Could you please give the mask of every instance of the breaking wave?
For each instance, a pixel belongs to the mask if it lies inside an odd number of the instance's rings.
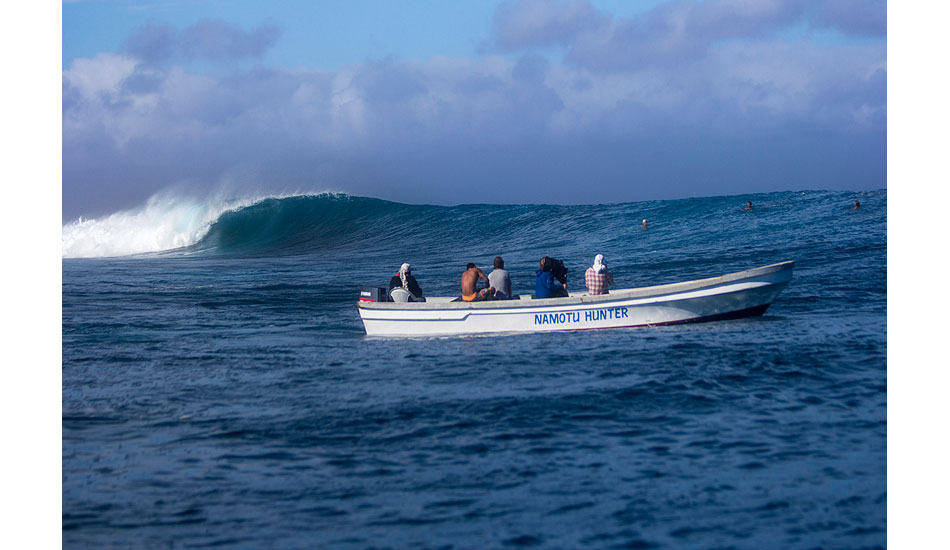
[[[804,248],[825,237],[824,230],[835,226],[856,195],[848,192],[811,191],[770,193],[738,197],[716,197],[600,205],[409,205],[372,198],[330,193],[275,196],[201,201],[165,194],[151,198],[141,209],[119,212],[100,219],[80,219],[62,227],[62,254],[65,259],[143,255],[286,256],[344,250],[355,255],[390,249],[408,257],[453,258],[461,252],[494,255],[496,249],[515,254],[541,248],[549,255],[592,257],[594,248],[628,252],[635,257],[663,248],[682,266],[692,265],[697,257],[722,254],[724,243],[736,243],[728,252],[776,248],[770,230],[789,229]],[[640,222],[646,217],[658,231],[641,231]],[[743,210],[746,199],[757,205],[751,212]]]
[[[271,240],[286,237],[310,222],[307,209],[291,208],[295,204],[324,204],[346,196],[328,195],[292,195],[231,199],[199,200],[166,194],[153,196],[142,208],[117,212],[102,218],[88,219],[81,218],[62,226],[62,257],[67,258],[117,257],[174,251],[191,251],[252,246],[268,240],[266,232],[271,231]]]

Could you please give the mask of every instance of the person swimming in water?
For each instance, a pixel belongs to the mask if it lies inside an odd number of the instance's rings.
[[[745,207],[745,210],[750,210],[752,209],[752,205],[751,201],[747,201],[747,203]]]
[[[641,226],[643,229],[647,229],[648,228],[647,221],[648,220],[644,219],[643,218]]]

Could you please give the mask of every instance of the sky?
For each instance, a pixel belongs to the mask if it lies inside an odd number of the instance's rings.
[[[132,208],[161,193],[238,196],[333,191],[411,203],[535,203],[590,204],[806,189],[878,190],[887,184],[887,4],[878,0],[661,0],[351,1],[112,0],[62,3],[62,213],[64,221]]]

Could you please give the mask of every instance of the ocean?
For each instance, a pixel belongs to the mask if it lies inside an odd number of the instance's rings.
[[[811,191],[579,206],[513,205],[409,205],[339,194],[279,196],[213,203],[166,197],[136,211],[63,225],[62,300],[62,540],[64,548],[455,548],[857,549],[886,547],[887,281],[886,190],[863,192]],[[455,295],[467,261],[488,272],[495,255],[503,256],[516,293],[531,293],[539,257],[556,256],[568,266],[568,290],[583,290],[583,273],[598,252],[605,255],[619,289],[715,276],[786,260],[797,262],[793,280],[762,317],[676,326],[533,334],[397,339],[366,337],[356,307],[360,285],[383,285],[407,261],[427,296]]]

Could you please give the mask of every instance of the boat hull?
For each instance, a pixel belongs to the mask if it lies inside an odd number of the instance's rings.
[[[606,295],[591,296],[584,294],[565,298],[535,299],[468,303],[436,298],[424,303],[359,302],[359,312],[367,334],[373,336],[428,336],[493,333],[540,332],[664,325],[730,319],[762,315],[791,279],[794,262],[789,261],[713,278],[644,288],[616,290]]]

